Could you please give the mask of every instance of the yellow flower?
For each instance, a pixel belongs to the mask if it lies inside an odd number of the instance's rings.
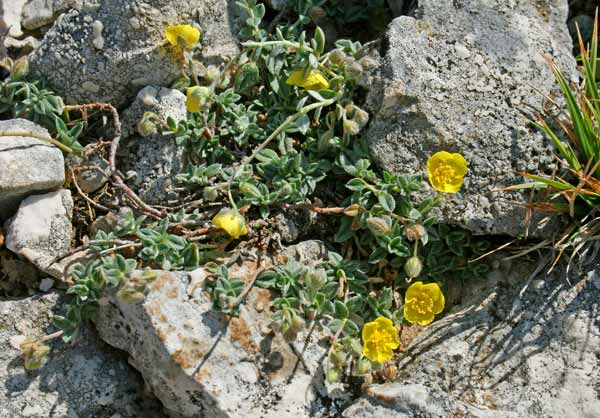
[[[243,235],[246,235],[248,231],[246,225],[244,217],[237,211],[233,209],[227,208],[223,208],[212,220],[212,224],[215,226],[224,230],[231,236],[236,239]]]
[[[445,299],[438,284],[432,283],[423,285],[421,280],[412,284],[407,290],[405,297],[405,301],[403,310],[405,319],[411,323],[417,323],[423,326],[430,324],[434,319],[435,315],[443,311],[445,304]]]
[[[186,89],[187,96],[186,105],[188,112],[193,113],[200,112],[202,108],[207,102],[211,95],[211,92],[210,88],[202,86],[193,86]]]
[[[378,317],[376,320],[365,324],[362,330],[363,348],[363,354],[371,361],[379,363],[383,363],[393,357],[393,351],[399,347],[400,343],[398,332],[390,319],[383,317]]]
[[[182,46],[186,49],[191,49],[195,47],[198,43],[200,39],[201,34],[200,30],[190,25],[172,25],[167,27],[165,31],[165,35],[169,43],[174,46]]]
[[[460,189],[464,181],[464,177],[467,172],[467,162],[461,154],[455,153],[450,153],[445,151],[441,151],[436,153],[427,160],[427,170],[430,183],[436,190],[447,193],[457,193]]]
[[[318,90],[325,89],[329,88],[329,82],[325,78],[319,71],[315,70],[309,71],[304,77],[304,70],[297,70],[292,73],[287,80],[286,84],[301,87],[307,90]]]

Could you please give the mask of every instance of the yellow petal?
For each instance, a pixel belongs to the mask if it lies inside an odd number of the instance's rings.
[[[404,317],[408,322],[413,323],[417,323],[423,326],[429,325],[433,320],[435,316],[433,312],[424,314],[419,313],[411,304],[405,304],[403,308]]]
[[[247,234],[247,229],[244,217],[238,212],[232,209],[225,208],[220,211],[212,220],[213,225],[224,230],[231,236],[236,239],[243,235]]]
[[[369,322],[364,325],[362,331],[362,335],[363,341],[369,341],[377,328],[377,324],[374,322]]]
[[[436,283],[430,283],[423,286],[423,290],[428,292],[434,303],[433,308],[433,313],[438,314],[442,312],[444,308],[445,304],[445,298],[438,284]]]
[[[301,87],[307,90],[318,90],[325,89],[329,88],[329,83],[325,78],[319,71],[315,70],[311,70],[305,75],[304,70],[295,70],[289,77],[286,82],[288,85],[292,85],[296,86]]]
[[[416,281],[411,284],[407,290],[405,296],[405,301],[407,301],[411,299],[418,298],[422,290],[423,285],[423,281]]]
[[[441,151],[436,153],[427,160],[427,170],[430,183],[436,190],[447,193],[457,193],[463,185],[464,177],[467,172],[467,162],[461,154],[455,153],[449,153],[445,151]]]
[[[198,86],[194,86],[187,89],[186,92],[187,94],[186,105],[188,112],[193,113],[199,112],[201,107],[200,104],[200,97],[196,94],[194,94],[196,90],[196,89],[200,88]]]
[[[197,45],[200,39],[201,34],[200,30],[190,25],[172,25],[167,27],[165,31],[165,35],[169,43],[174,46],[179,46],[181,41],[183,46],[187,49],[191,49]]]

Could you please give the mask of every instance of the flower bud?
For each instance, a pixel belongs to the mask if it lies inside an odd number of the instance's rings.
[[[362,78],[363,72],[363,68],[356,60],[352,59],[353,60],[346,60],[346,72],[349,77],[355,80],[358,80]]]
[[[427,234],[427,232],[424,226],[420,224],[414,224],[409,226],[404,229],[404,234],[408,239],[412,241],[416,241],[421,239],[425,237]]]
[[[335,49],[329,53],[329,60],[332,64],[340,66],[344,65],[347,58],[347,55],[340,49]]]
[[[0,228],[0,249],[4,246],[5,240],[4,233],[2,228]]]
[[[369,119],[369,113],[360,108],[356,107],[355,108],[355,112],[353,118],[354,122],[355,120],[361,128],[365,126],[368,123]]]
[[[398,373],[397,367],[390,363],[386,363],[386,364],[381,372],[382,376],[383,377],[385,381],[393,381],[396,377]]]
[[[358,123],[353,120],[349,119],[344,119],[343,124],[343,128],[344,134],[354,136],[352,135],[357,135],[360,131],[360,127]]]
[[[371,372],[371,362],[366,358],[363,357],[358,360],[356,368],[357,372],[357,374],[362,375],[363,375],[367,374]]]
[[[209,202],[213,202],[217,199],[218,195],[217,189],[214,187],[209,186],[204,188],[203,193],[203,198]]]
[[[361,209],[360,205],[356,204],[352,204],[344,209],[343,214],[350,217],[355,217],[359,215],[361,211]]]
[[[43,366],[47,358],[50,348],[42,342],[27,338],[24,342],[20,344],[20,348],[23,352],[24,358],[24,365],[27,370],[33,370],[38,369]]]
[[[143,137],[148,137],[157,134],[157,129],[154,123],[150,120],[146,118],[142,118],[138,124],[137,125],[137,132]]]
[[[334,383],[339,382],[341,376],[339,370],[338,370],[334,368],[329,368],[327,371],[326,375],[326,379],[328,383]]]
[[[366,219],[367,226],[372,233],[376,236],[381,236],[388,235],[391,231],[391,221],[386,217],[370,217]]]
[[[304,275],[305,286],[309,289],[316,292],[322,288],[326,284],[327,280],[327,272],[323,269],[307,269]]]
[[[420,275],[423,266],[421,260],[416,256],[411,256],[406,262],[404,266],[404,270],[408,277],[412,279]]]

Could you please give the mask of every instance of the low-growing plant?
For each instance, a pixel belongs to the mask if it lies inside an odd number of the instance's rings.
[[[292,341],[304,330],[310,335],[317,326],[329,332],[331,339],[326,368],[328,381],[336,381],[347,375],[366,375],[391,358],[399,343],[394,326],[405,321],[403,306],[423,306],[428,322],[444,308],[443,294],[436,282],[422,286],[419,277],[444,284],[445,279],[479,277],[486,267],[469,261],[486,250],[486,243],[457,228],[438,225],[434,209],[443,199],[437,195],[424,198],[424,176],[387,173],[372,166],[368,148],[362,134],[370,119],[359,98],[363,96],[359,82],[368,63],[359,42],[340,40],[327,52],[324,32],[317,26],[310,36],[306,31],[306,16],[299,14],[296,22],[275,27],[271,34],[264,28],[265,6],[253,0],[239,0],[238,5],[245,14],[245,25],[239,33],[244,40],[240,54],[222,68],[202,66],[194,52],[201,32],[187,24],[167,27],[166,36],[182,65],[183,76],[175,86],[186,89],[188,117],[178,122],[147,112],[137,126],[140,135],[164,134],[184,149],[184,168],[175,180],[189,191],[178,210],[151,208],[150,217],[127,215],[114,232],[101,232],[83,246],[91,252],[90,261],[75,267],[69,292],[75,296],[63,316],[56,319],[66,341],[74,339],[82,321],[91,318],[105,289],[114,288],[121,300],[134,303],[143,300],[148,285],[153,279],[152,269],[190,270],[202,265],[213,275],[206,286],[216,310],[235,316],[250,287],[230,273],[226,266],[211,263],[238,239],[269,236],[272,216],[284,209],[307,209],[326,217],[335,233],[329,244],[336,249],[316,267],[291,261],[261,274],[256,283],[273,291],[273,328]],[[460,154],[436,153],[427,164],[431,185],[443,193],[457,193],[462,185],[468,164]],[[54,125],[63,141],[76,149],[81,129],[69,128],[64,120]],[[401,293],[419,284],[415,297],[403,304]],[[191,209],[197,205],[209,210],[202,212]],[[201,191],[202,199],[190,203]]]
[[[549,112],[537,115],[538,120],[531,122],[537,127],[551,140],[557,151],[558,168],[550,175],[527,173],[520,173],[533,182],[512,187],[512,189],[532,188],[547,190],[547,200],[530,205],[534,209],[568,214],[576,224],[569,227],[555,245],[560,257],[565,250],[572,247],[573,251],[572,256],[597,241],[600,219],[597,215],[597,209],[600,202],[600,90],[596,81],[598,61],[598,16],[596,16],[590,44],[586,46],[579,32],[579,45],[582,74],[581,82],[576,85],[571,85],[567,78],[554,62],[547,56],[547,61],[554,74],[565,103],[566,110],[549,98],[559,111],[558,115]]]

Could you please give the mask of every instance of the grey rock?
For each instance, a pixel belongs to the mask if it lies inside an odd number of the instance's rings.
[[[6,247],[13,252],[24,257],[41,270],[46,271],[57,258],[65,255],[69,252],[72,231],[71,222],[73,205],[70,190],[60,190],[41,195],[33,195],[23,200],[15,216],[6,222]]]
[[[308,369],[308,373],[290,347],[279,334],[273,335],[270,330],[269,292],[265,289],[253,288],[237,317],[229,317],[212,309],[212,303],[202,288],[206,276],[199,270],[191,274],[157,271],[157,278],[151,284],[143,302],[136,304],[125,304],[111,294],[101,301],[97,324],[98,333],[106,342],[129,353],[132,365],[138,369],[153,392],[162,402],[170,417],[258,418],[311,417],[311,408],[317,404],[318,393],[316,389],[322,390],[323,371],[319,368],[327,348],[315,343],[309,345],[304,355],[304,363]],[[259,259],[247,254],[231,266],[230,274],[248,281],[264,268],[268,268],[276,261],[262,254]],[[307,263],[313,254],[320,254],[325,250],[322,243],[312,242],[286,252],[289,258],[304,254]],[[296,352],[301,352],[304,341],[300,338],[294,346]]]
[[[67,345],[57,339],[52,341],[48,361],[42,368],[35,371],[26,371],[23,366],[23,359],[19,349],[10,343],[19,336],[40,337],[56,330],[51,327],[52,315],[59,312],[67,301],[57,292],[53,291],[44,295],[38,295],[18,300],[0,300],[0,398],[0,414],[3,418],[40,417],[88,417],[107,418],[116,413],[123,418],[165,418],[156,399],[145,395],[143,381],[137,372],[128,365],[126,356],[102,342],[88,326],[84,326],[74,345]]]
[[[182,170],[184,158],[184,149],[176,144],[173,136],[164,136],[159,133],[146,137],[141,137],[137,132],[137,125],[142,118],[145,112],[151,112],[166,120],[169,116],[177,122],[186,118],[187,112],[185,103],[187,98],[181,91],[160,87],[148,86],[140,90],[132,105],[123,112],[123,137],[130,138],[123,143],[123,150],[127,153],[123,167],[127,170],[132,170],[137,173],[133,184],[143,199],[150,203],[163,203],[170,199],[176,199],[179,195],[172,190],[175,185],[174,176]]]
[[[26,54],[32,51],[40,45],[40,41],[32,36],[28,36],[23,39],[16,39],[8,35],[4,40],[3,44],[5,48],[10,48],[18,50],[23,54]]]
[[[462,153],[468,162],[469,170],[462,191],[448,197],[440,212],[444,222],[458,224],[478,233],[519,235],[524,232],[525,211],[522,205],[528,200],[529,194],[497,190],[525,181],[514,172],[536,173],[548,169],[553,160],[550,143],[541,133],[529,128],[523,114],[532,118],[531,108],[542,109],[545,94],[559,93],[553,76],[542,54],[549,53],[570,79],[575,77],[575,61],[571,52],[572,45],[565,23],[568,9],[566,0],[543,2],[532,0],[509,1],[493,0],[483,3],[478,0],[444,1],[420,0],[416,18],[402,16],[390,23],[384,43],[380,85],[376,83],[368,99],[374,115],[367,135],[372,154],[384,169],[397,173],[424,172],[427,158],[439,150]],[[533,222],[531,235],[543,235],[542,226]]]
[[[462,304],[447,308],[448,314],[422,331],[399,359],[397,383],[386,387],[384,397],[380,387],[374,397],[370,389],[361,401],[346,411],[346,418],[370,418],[387,416],[385,412],[402,410],[400,417],[427,418],[442,416],[465,416],[499,418],[545,418],[556,417],[575,418],[600,416],[600,390],[597,385],[600,374],[600,331],[597,326],[597,303],[600,291],[593,283],[598,271],[567,278],[564,271],[555,271],[549,277],[542,273],[534,274],[535,266],[525,262],[513,262],[499,270],[492,271],[486,280],[467,284],[462,291]],[[419,396],[415,402],[416,392],[408,389],[415,384],[427,388],[428,395]],[[399,408],[405,398],[403,394],[411,394],[411,408]],[[596,259],[589,265],[596,269],[600,260]],[[533,285],[541,279],[545,285]],[[442,408],[443,414],[432,408]]]
[[[58,16],[60,14],[68,10],[72,7],[81,6],[81,0],[27,0],[27,1],[22,10],[22,23],[23,27],[29,30],[33,30],[51,24]]]
[[[14,119],[0,122],[0,173],[0,222],[11,216],[23,198],[34,192],[45,192],[59,187],[65,182],[64,165],[64,159],[60,150],[56,147],[38,139],[27,136],[10,136],[9,133],[29,134],[50,138],[47,130],[32,122],[24,119]]]
[[[26,0],[0,0],[0,33],[4,33],[5,30],[8,29],[8,36],[16,38],[23,36],[23,33],[21,25],[21,12]]]
[[[74,169],[78,168],[75,172],[77,183],[84,193],[92,193],[103,187],[108,182],[108,177],[101,172],[93,168],[85,168],[88,167],[96,167],[105,172],[108,172],[108,162],[106,159],[102,158],[95,152],[85,152],[95,145],[93,144],[87,146],[82,154],[70,154],[66,160],[69,167]]]
[[[164,29],[171,24],[196,22],[203,31],[202,43],[203,59],[208,62],[220,62],[228,56],[234,55],[238,50],[234,34],[238,31],[233,13],[234,1],[228,0],[225,4],[218,0],[178,0],[166,2],[159,0],[140,2],[133,0],[98,0],[94,2],[74,2],[71,9],[59,17],[44,37],[41,45],[31,56],[31,72],[47,79],[57,93],[66,98],[68,102],[86,103],[93,102],[109,102],[119,107],[130,101],[138,90],[147,85],[167,86],[181,76],[181,65],[171,48],[165,48]]]

